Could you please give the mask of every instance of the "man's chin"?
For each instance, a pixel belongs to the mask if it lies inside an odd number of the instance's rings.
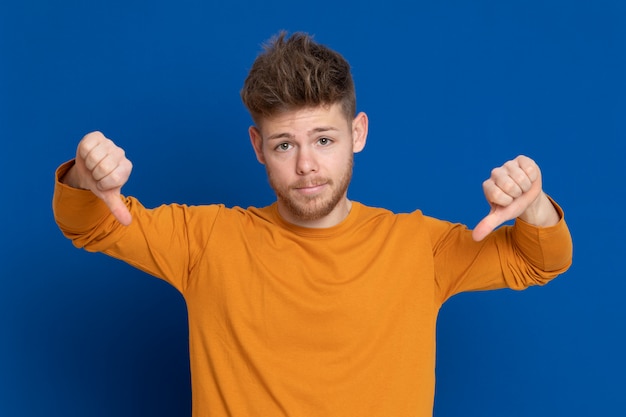
[[[319,220],[330,214],[333,210],[335,206],[329,202],[325,204],[315,197],[314,199],[309,199],[305,202],[296,202],[292,200],[283,200],[283,207],[289,212],[292,217],[301,221],[312,221]]]

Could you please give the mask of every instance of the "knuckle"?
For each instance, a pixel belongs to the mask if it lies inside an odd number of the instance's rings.
[[[122,180],[122,176],[119,170],[114,170],[116,171],[111,172],[108,177],[110,182],[115,186],[120,185],[120,183]]]
[[[530,183],[530,179],[526,173],[522,171],[514,176],[513,179],[518,186],[519,184],[519,187],[523,188],[527,187]]]
[[[92,132],[87,134],[82,138],[81,143],[82,144],[89,147],[92,147],[96,145],[104,138],[105,138],[103,134],[101,132],[95,131],[97,132]]]
[[[125,152],[122,148],[118,147],[112,143],[111,143],[113,147],[112,148],[110,152],[111,155],[115,158],[119,160],[121,160],[125,159]]]
[[[489,200],[493,203],[504,206],[510,204],[511,200],[512,202],[512,197],[500,188],[498,187],[494,187],[491,192]]]
[[[106,175],[102,176],[98,181],[98,186],[100,190],[108,190],[113,189],[119,187],[119,175],[115,172],[111,172]]]
[[[114,161],[109,158],[104,158],[99,164],[97,168],[105,175],[114,172],[116,165],[115,161]]]
[[[519,167],[518,161],[516,160],[511,160],[506,162],[504,162],[506,163],[502,166],[505,167],[507,171],[511,171],[514,170]]]
[[[513,181],[507,181],[502,187],[504,193],[510,196],[515,197],[521,195],[522,191],[521,187],[516,183]]]
[[[87,170],[92,171],[97,167],[97,161],[90,152],[84,159],[84,163]]]
[[[77,156],[81,157],[82,159],[86,159],[93,147],[93,141],[88,138],[83,138],[79,143],[77,150]]]
[[[114,142],[110,139],[105,137],[103,137],[102,143],[105,147],[107,149],[114,148],[112,149],[117,148],[117,147]]]
[[[125,159],[123,164],[123,168],[126,175],[130,175],[130,172],[131,174],[133,168],[133,164],[127,159]]]
[[[538,166],[534,164],[526,168],[525,171],[527,175],[531,181],[535,181],[540,175],[540,171]]]

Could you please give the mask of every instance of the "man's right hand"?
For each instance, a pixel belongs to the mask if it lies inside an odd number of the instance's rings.
[[[88,189],[105,202],[116,219],[122,224],[126,226],[132,222],[131,214],[121,198],[121,188],[128,181],[132,168],[132,163],[126,158],[124,150],[118,146],[99,132],[92,132],[83,137],[77,148],[75,164],[60,181],[70,186],[76,188]]]

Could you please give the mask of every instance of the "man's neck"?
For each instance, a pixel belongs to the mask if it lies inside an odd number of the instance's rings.
[[[335,226],[345,220],[349,214],[352,207],[352,202],[346,197],[337,204],[329,214],[318,219],[304,219],[295,215],[278,200],[278,211],[283,220],[300,227],[309,228],[329,228]]]

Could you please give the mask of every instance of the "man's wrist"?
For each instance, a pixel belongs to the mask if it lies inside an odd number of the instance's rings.
[[[78,189],[88,190],[89,188],[81,184],[75,162],[73,162],[71,166],[63,173],[60,173],[58,180],[61,183],[70,187]]]
[[[539,227],[547,227],[555,225],[559,222],[560,216],[549,197],[542,191],[535,201],[519,216],[520,219],[532,225]]]

